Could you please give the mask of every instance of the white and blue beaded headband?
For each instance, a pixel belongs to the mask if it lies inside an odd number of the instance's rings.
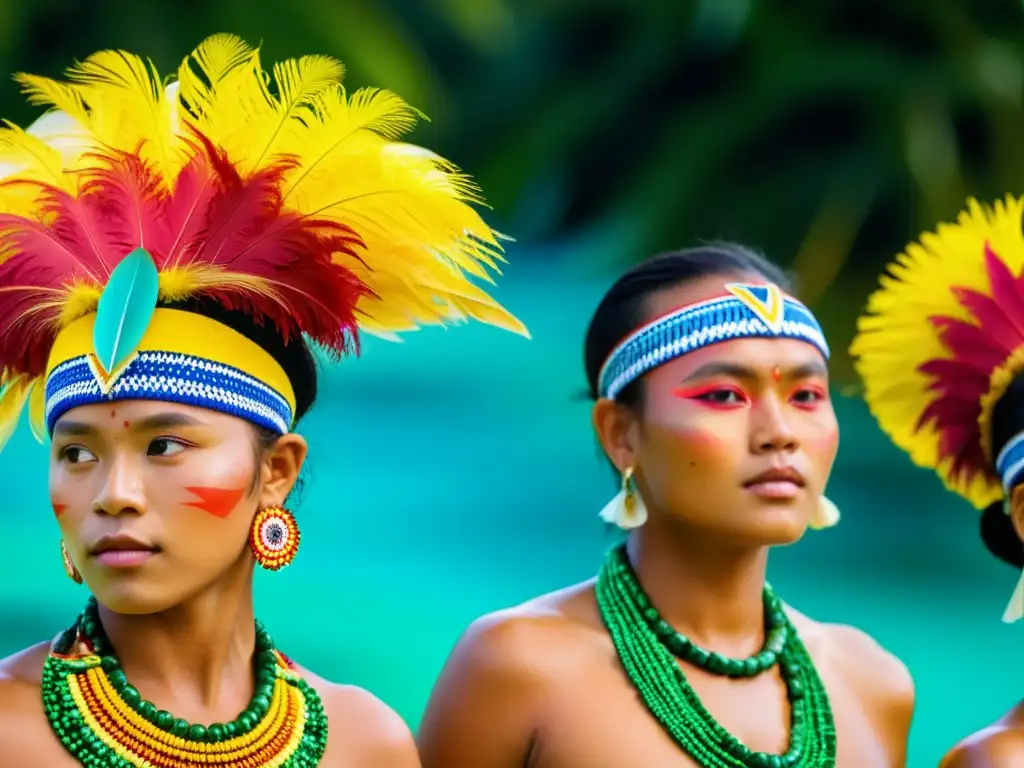
[[[1024,432],[1021,432],[1011,439],[1002,449],[996,459],[995,464],[996,474],[1000,477],[1004,491],[1008,498],[1011,491],[1024,480]]]
[[[716,343],[743,338],[786,338],[804,341],[815,346],[827,360],[829,349],[820,325],[807,307],[772,284],[760,285],[730,283],[725,286],[728,294],[680,308],[639,328],[625,339],[611,352],[598,377],[599,393],[602,397],[614,399],[631,383],[660,365],[690,352]]]

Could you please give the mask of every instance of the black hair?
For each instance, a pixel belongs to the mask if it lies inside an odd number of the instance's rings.
[[[982,514],[980,527],[982,539],[987,549],[994,555],[1005,562],[1018,568],[1024,568],[1024,546],[1004,508],[1003,502],[997,502],[986,509]],[[995,404],[992,415],[992,432],[991,457],[996,457],[1009,441],[1024,430],[1024,373],[1014,379],[1003,395]]]
[[[296,423],[309,413],[315,402],[317,394],[317,371],[316,362],[308,345],[301,336],[289,339],[287,344],[283,337],[270,322],[261,322],[245,311],[228,309],[218,302],[206,299],[192,299],[182,302],[164,304],[169,308],[198,313],[230,328],[258,345],[280,364],[292,385],[295,396],[296,408],[294,419]],[[257,465],[279,439],[278,434],[264,427],[253,425]],[[301,474],[289,498],[294,498],[301,494],[304,484]],[[253,492],[258,485],[258,473],[253,482]]]
[[[595,400],[599,397],[598,378],[602,366],[613,349],[645,320],[647,300],[652,294],[694,280],[714,275],[758,274],[788,292],[792,292],[792,280],[777,266],[768,261],[762,254],[742,245],[726,242],[713,242],[694,247],[660,254],[641,263],[621,276],[604,295],[591,320],[585,337],[584,362],[590,398]],[[639,380],[633,382],[621,391],[615,399],[628,406],[640,405],[642,393]]]

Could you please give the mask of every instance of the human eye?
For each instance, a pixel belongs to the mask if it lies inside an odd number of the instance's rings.
[[[720,385],[713,385],[694,388],[686,388],[675,391],[677,396],[685,399],[698,401],[712,407],[735,407],[748,403],[749,399],[745,393],[737,387]]]
[[[85,447],[80,445],[70,445],[61,449],[58,454],[60,459],[70,464],[80,464],[97,461],[97,457],[91,451]]]
[[[171,457],[179,454],[191,445],[183,441],[175,438],[165,437],[154,439],[150,444],[147,451],[147,455],[157,457]]]
[[[792,395],[791,400],[795,405],[805,408],[812,408],[829,398],[827,392],[823,387],[805,385],[798,388]]]

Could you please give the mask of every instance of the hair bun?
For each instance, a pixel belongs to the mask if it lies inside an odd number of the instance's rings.
[[[994,555],[1010,565],[1024,569],[1024,545],[1017,533],[1009,516],[1005,513],[1002,502],[998,502],[987,507],[981,516],[980,531],[982,540],[988,550]]]

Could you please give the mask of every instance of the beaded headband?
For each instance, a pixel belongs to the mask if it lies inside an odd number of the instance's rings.
[[[827,360],[829,348],[819,323],[807,307],[772,284],[762,285],[731,283],[725,286],[728,294],[678,309],[639,328],[622,341],[610,354],[599,375],[599,392],[602,397],[613,399],[632,382],[668,361],[712,344],[743,338],[786,338],[804,341],[816,347]]]
[[[1014,487],[1024,481],[1024,432],[1018,434],[1007,443],[997,457],[994,463],[996,471],[1001,480],[1004,491],[1008,495]]]
[[[58,419],[71,408],[103,402],[134,399],[155,400],[197,406],[237,416],[280,435],[291,430],[295,408],[295,394],[285,371],[270,354],[246,337],[219,322],[192,312],[162,308],[155,309],[141,342],[108,374],[95,349],[96,331],[103,319],[101,315],[90,315],[73,322],[59,334],[51,352],[45,388],[45,424],[51,434]]]

